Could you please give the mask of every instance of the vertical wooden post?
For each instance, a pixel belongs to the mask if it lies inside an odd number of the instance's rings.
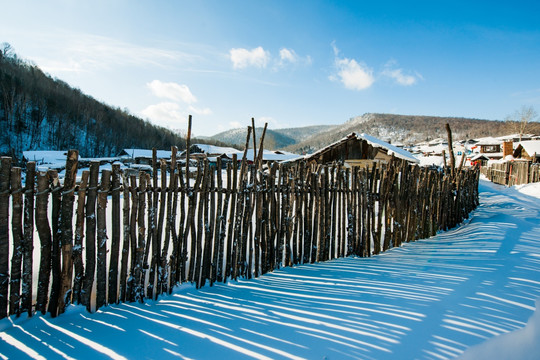
[[[50,170],[50,176],[52,184],[52,213],[51,217],[53,240],[52,238],[51,259],[52,280],[50,298],[48,310],[52,317],[56,317],[58,313],[58,307],[61,285],[61,264],[60,249],[61,245],[60,220],[61,196],[60,192],[62,188],[60,184],[56,170]]]
[[[450,127],[448,123],[445,125],[448,137],[448,145],[449,151],[450,161],[451,173],[453,179],[455,175],[455,159],[453,150],[453,146],[452,133]]]
[[[186,160],[185,177],[187,186],[189,189],[189,168],[190,164],[189,163],[191,140],[192,115],[189,115],[188,120],[188,127],[186,141]]]
[[[251,118],[252,122],[252,126],[253,140],[253,163],[256,167],[257,165],[257,151],[256,134],[255,121],[253,117]]]
[[[26,312],[28,316],[32,316],[32,300],[33,284],[32,280],[33,270],[33,256],[34,212],[34,192],[36,169],[36,163],[32,161],[27,163],[24,203],[24,228],[22,248],[23,248],[23,264],[21,312]]]
[[[147,182],[147,178],[145,173],[141,171],[139,174],[139,184],[137,214],[137,222],[138,226],[137,231],[137,237],[136,258],[134,272],[133,272],[135,280],[134,295],[134,300],[142,303],[144,296],[144,282],[145,282],[143,269],[144,265],[145,239],[146,228],[145,223],[146,200]]]
[[[51,267],[50,269],[51,259],[51,248],[52,244],[51,229],[49,225],[48,218],[49,179],[47,172],[39,172],[37,178],[37,190],[36,199],[35,220],[38,233],[40,240],[40,259],[36,305],[36,311],[46,314],[46,307],[48,299],[48,295]]]
[[[126,297],[127,301],[135,301],[136,289],[138,282],[138,276],[137,271],[139,270],[138,265],[139,256],[138,237],[138,231],[137,222],[139,211],[138,209],[139,203],[140,190],[137,186],[137,177],[134,175],[130,175],[130,186],[129,188],[131,196],[131,209],[129,223],[129,246],[131,255],[130,258],[130,275],[127,281],[126,288]],[[123,185],[127,187],[127,182]]]
[[[109,264],[108,281],[108,304],[114,304],[118,302],[118,285],[119,263],[120,235],[121,222],[120,211],[120,192],[121,188],[120,177],[120,164],[112,164],[112,181],[111,185],[112,189],[112,233]]]
[[[169,181],[169,186],[167,190],[167,209],[165,229],[165,236],[160,261],[160,279],[161,289],[158,289],[158,293],[165,292],[174,285],[172,283],[169,285],[170,274],[172,270],[172,262],[167,269],[167,258],[169,250],[169,246],[172,236],[173,246],[177,243],[177,234],[175,224],[177,205],[177,176],[176,172],[177,164],[176,160],[177,152],[177,146],[171,146],[171,159]],[[173,204],[173,196],[174,198],[174,207]]]
[[[9,222],[8,218],[9,210],[9,195],[11,167],[11,158],[7,157],[1,157],[0,162],[0,319],[7,317],[8,311],[8,296],[9,274]]]
[[[20,303],[21,269],[23,253],[23,240],[22,215],[23,213],[21,175],[21,168],[17,167],[13,167],[11,170],[11,176],[12,208],[12,241],[13,245],[12,249],[11,269],[10,290],[9,313],[11,315],[20,315]]]
[[[123,217],[123,233],[121,258],[119,298],[119,302],[125,302],[127,299],[127,281],[128,261],[130,253],[131,226],[130,217],[130,191],[128,178],[125,172],[122,172],[121,175],[123,187],[123,204],[122,209]],[[134,253],[131,253],[133,258]]]
[[[226,254],[224,258],[224,265],[225,271],[223,275],[223,281],[226,282],[226,279],[231,276],[232,272],[232,267],[233,237],[233,232],[235,224],[236,197],[237,193],[237,188],[238,176],[237,172],[238,168],[237,155],[233,153],[232,162],[232,173],[229,165],[227,171],[227,191],[231,198],[229,216],[227,234],[227,243]],[[224,211],[228,211],[225,208]],[[232,185],[231,182],[231,177],[232,179]]]
[[[87,198],[85,211],[86,215],[86,243],[85,254],[86,264],[81,295],[82,304],[86,306],[89,312],[92,308],[91,303],[92,291],[94,282],[96,261],[96,203],[98,187],[99,169],[99,162],[93,160],[90,164],[90,169],[89,184],[87,192]]]
[[[111,180],[111,171],[107,170],[102,170],[101,179],[101,184],[98,196],[97,219],[97,253],[96,292],[96,309],[106,305],[107,301],[106,292],[107,294],[107,268],[106,264],[107,248],[107,229],[106,225],[107,211],[107,197],[110,190]]]
[[[75,233],[73,253],[73,258],[75,274],[73,285],[73,302],[78,304],[81,303],[81,291],[84,274],[84,265],[82,257],[83,249],[84,227],[85,205],[86,195],[89,176],[89,171],[84,171],[82,175],[81,182],[78,192],[77,199],[76,216]]]
[[[226,212],[228,201],[228,196],[225,194],[225,202],[222,202],[223,183],[222,180],[222,161],[221,157],[217,157],[216,172],[217,185],[215,191],[217,199],[217,207],[215,215],[214,241],[214,245],[212,259],[212,271],[210,275],[210,286],[216,281],[222,281],[221,277],[223,268],[224,241],[224,226],[226,214],[222,213],[224,208]]]
[[[189,185],[189,180],[184,181],[184,177],[180,165],[179,166],[179,182],[180,188],[179,192],[180,196],[180,216],[178,228],[178,249],[176,255],[176,270],[175,268],[176,275],[174,279],[175,282],[184,282],[186,279],[186,262],[187,240],[185,236],[186,232],[185,227],[185,219],[186,215],[185,206],[185,200],[187,191],[187,187],[185,187]]]
[[[61,223],[62,267],[62,278],[59,302],[59,313],[63,313],[66,307],[71,303],[72,287],[73,265],[73,217],[74,191],[76,183],[76,179],[78,160],[78,150],[69,150],[67,156],[64,183],[62,195],[61,215],[60,219]]]

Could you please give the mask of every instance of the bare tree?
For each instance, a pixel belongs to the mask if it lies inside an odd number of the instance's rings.
[[[538,116],[538,114],[534,108],[530,106],[523,105],[521,108],[505,118],[505,121],[513,126],[514,131],[520,135],[520,141],[522,140],[522,136],[527,128],[528,123],[534,121]]]

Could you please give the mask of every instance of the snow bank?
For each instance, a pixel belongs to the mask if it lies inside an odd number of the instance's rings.
[[[540,199],[540,183],[530,183],[532,184],[527,184],[514,186],[515,189],[521,193],[538,198]]]
[[[536,302],[536,310],[529,320],[526,326],[522,329],[511,332],[491,339],[479,345],[472,347],[465,351],[459,359],[462,360],[481,360],[485,359],[512,360],[537,360],[540,356],[540,297]]]

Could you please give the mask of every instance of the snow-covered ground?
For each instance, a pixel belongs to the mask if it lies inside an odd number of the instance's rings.
[[[508,188],[481,181],[481,205],[462,226],[431,238],[411,243],[371,258],[349,258],[279,270],[256,279],[214,285],[197,290],[188,284],[155,302],[109,306],[91,315],[81,307],[71,306],[66,313],[52,320],[49,316],[0,320],[0,359],[242,359],[247,358],[276,359],[443,359],[461,356],[465,359],[538,359],[540,352],[540,311],[534,313],[540,293],[540,184]]]

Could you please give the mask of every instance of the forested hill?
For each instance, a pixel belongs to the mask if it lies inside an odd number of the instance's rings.
[[[147,148],[170,149],[171,144],[185,149],[185,139],[167,129],[153,125],[122,110],[103,104],[60,80],[51,78],[36,66],[17,57],[6,43],[0,49],[0,154],[20,159],[23,150],[57,150],[78,149],[83,157],[114,156],[123,148]]]
[[[398,142],[405,144],[414,144],[419,142],[447,136],[445,125],[449,124],[452,130],[454,140],[464,140],[491,136],[495,137],[517,133],[516,124],[503,121],[497,121],[465,118],[424,116],[368,113],[351,119],[343,124],[335,126],[328,130],[317,134],[303,141],[287,147],[285,149],[294,152],[312,152],[336,141],[352,132],[368,134],[393,143]],[[540,122],[530,122],[525,129],[526,133],[540,134]]]

